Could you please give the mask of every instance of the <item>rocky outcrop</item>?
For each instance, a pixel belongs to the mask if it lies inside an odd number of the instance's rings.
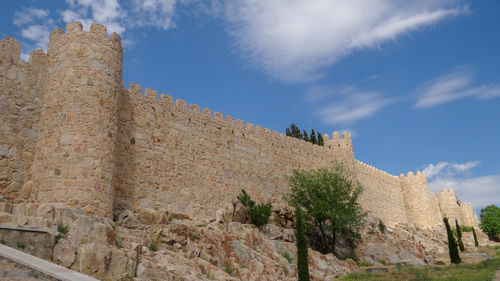
[[[232,199],[232,203],[228,203],[224,204],[223,208],[216,210],[216,217],[215,221],[219,223],[237,222],[242,223],[250,223],[250,219],[248,216],[248,209],[240,202],[236,199]],[[292,208],[286,204],[282,203],[272,202],[271,205],[271,214],[268,222],[281,227],[288,228],[293,228],[293,218],[294,216]],[[277,200],[273,198],[273,201]]]
[[[355,253],[359,260],[378,265],[387,264],[400,264],[417,265],[434,264],[436,256],[447,251],[447,246],[444,242],[446,238],[445,233],[440,229],[418,229],[404,225],[399,225],[393,228],[380,229],[379,224],[380,220],[374,217],[368,216],[365,221],[366,226],[361,235],[363,240],[358,243]]]
[[[50,256],[46,258],[71,269],[103,279],[114,280],[129,278],[139,280],[296,280],[296,253],[292,211],[289,207],[273,203],[270,223],[258,228],[249,223],[246,208],[238,202],[227,203],[217,213],[216,218],[202,220],[194,219],[188,215],[172,212],[164,208],[147,208],[139,210],[115,209],[114,220],[97,216],[88,216],[81,211],[61,204],[43,204],[25,203],[12,205],[1,201],[0,206],[0,225],[43,228],[52,236],[48,239],[36,242],[43,248],[43,243],[50,251]],[[367,217],[362,235],[363,240],[357,244],[355,253],[359,260],[377,264],[407,264],[416,265],[436,263],[435,257],[446,251],[445,237],[441,229],[425,230],[403,225],[382,230],[378,227],[379,220],[374,217]],[[310,273],[313,280],[328,280],[356,269],[357,265],[352,259],[340,260],[332,254],[324,255],[309,249]],[[340,242],[336,249],[339,253],[346,249]],[[471,244],[466,233],[466,243]]]
[[[258,228],[250,224],[240,222],[249,222],[243,205],[229,203],[225,205],[227,211],[222,213],[223,222],[214,219],[204,220],[195,220],[187,215],[171,212],[165,209],[115,210],[114,221],[98,216],[87,216],[82,211],[59,204],[41,204],[27,203],[11,205],[7,203],[1,203],[0,208],[3,219],[0,225],[43,228],[52,234],[52,238],[44,242],[51,250],[52,260],[61,265],[101,279],[118,280],[131,277],[136,280],[296,280],[296,261],[293,229],[281,227],[275,224],[268,224]],[[331,254],[325,255],[309,250],[312,280],[325,280],[352,271],[356,266],[351,262],[341,261]],[[285,212],[280,208],[273,206],[273,213],[284,217]]]

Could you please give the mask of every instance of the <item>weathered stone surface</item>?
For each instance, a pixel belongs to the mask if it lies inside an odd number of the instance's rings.
[[[110,272],[112,276],[118,276],[125,275],[130,272],[131,261],[129,261],[129,259],[126,255],[124,251],[117,249],[112,249],[111,253],[111,257]]]
[[[119,225],[128,228],[136,228],[139,224],[139,222],[134,213],[129,210],[125,210],[118,216],[117,223]]]
[[[22,187],[20,193],[20,197],[24,199],[28,199],[30,197],[32,189],[32,181],[30,180],[26,182],[25,182]]]
[[[77,257],[74,264],[73,264],[72,268],[86,274],[90,274],[99,278],[101,278],[107,275],[107,265],[109,264],[111,256],[111,252],[109,248],[105,245],[93,243],[88,243],[79,246],[78,251]]]
[[[244,205],[239,202],[237,202],[234,208],[234,212],[233,221],[241,223],[247,223],[249,219],[248,216],[248,210]]]
[[[10,213],[4,212],[0,212],[0,225],[12,225],[17,220],[15,216]]]
[[[74,244],[65,239],[60,239],[56,245],[54,247],[54,261],[59,264],[68,268],[72,266],[75,260],[76,256],[76,248]]]
[[[54,212],[55,210],[53,204],[47,203],[39,205],[36,211],[36,215],[39,217],[41,217],[47,219],[54,219]]]

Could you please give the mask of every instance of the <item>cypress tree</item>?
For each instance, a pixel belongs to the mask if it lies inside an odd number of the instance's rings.
[[[451,263],[457,264],[461,263],[461,260],[459,254],[458,247],[448,221],[448,218],[444,217],[443,220],[445,224],[447,233],[448,241],[449,254]]]
[[[291,124],[290,126],[291,136],[297,138],[302,139],[302,135],[300,130],[295,124]]]
[[[324,141],[323,137],[320,132],[317,132],[318,138],[318,145],[323,146],[324,146]]]
[[[292,136],[291,133],[290,129],[288,128],[286,128],[286,136]]]
[[[455,220],[456,224],[457,238],[460,251],[462,251],[462,253],[465,249],[462,239],[462,234],[460,226],[457,220],[457,219]]]
[[[296,213],[295,230],[296,241],[297,253],[297,259],[298,281],[309,281],[308,256],[308,251],[306,238],[305,233],[305,227],[302,209],[296,206],[295,215]]]
[[[472,229],[474,240],[475,246],[478,247],[479,245],[476,233],[474,227],[472,227]]]
[[[317,140],[315,131],[313,130],[315,129],[311,129],[310,140],[311,143],[316,144],[317,144]]]
[[[311,141],[310,140],[307,133],[305,129],[303,131],[303,140],[307,142]]]

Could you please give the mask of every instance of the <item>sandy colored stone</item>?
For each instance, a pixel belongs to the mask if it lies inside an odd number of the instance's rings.
[[[30,180],[26,182],[25,182],[22,187],[20,193],[20,197],[24,199],[28,199],[30,197],[32,189],[33,182]]]
[[[57,263],[69,268],[70,267],[72,266],[75,260],[76,256],[76,249],[75,245],[71,244],[72,243],[65,239],[60,239],[56,245],[54,247],[54,259]]]

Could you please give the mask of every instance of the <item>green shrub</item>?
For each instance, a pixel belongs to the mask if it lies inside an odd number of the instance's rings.
[[[284,252],[282,255],[286,260],[287,258],[287,260],[290,264],[293,260],[291,256],[288,252]]]
[[[248,214],[251,220],[251,222],[257,226],[261,226],[267,223],[271,214],[271,204],[267,204],[261,203],[258,204],[253,200],[251,198],[243,188],[241,192],[237,197],[237,198],[242,204],[248,208]]]
[[[58,232],[64,234],[66,234],[69,230],[68,226],[63,224],[64,223],[60,222],[58,224]]]
[[[230,265],[232,264],[226,263],[224,265],[224,270],[227,274],[232,275],[232,274],[234,270],[232,266]]]
[[[255,201],[251,199],[251,197],[247,194],[246,190],[242,189],[240,195],[237,196],[237,199],[245,206],[249,208],[255,206]]]
[[[365,261],[363,261],[358,264],[361,266],[365,266],[366,267],[373,266],[373,264],[369,262]]]
[[[254,224],[257,226],[261,226],[267,223],[268,223],[270,215],[271,215],[271,204],[268,204],[260,203],[250,208],[249,209],[249,215],[252,222]]]
[[[386,227],[384,223],[383,224],[382,220],[379,220],[379,222],[378,227],[381,233],[385,233],[386,229]]]
[[[471,226],[465,226],[461,225],[460,227],[462,232],[473,232],[473,227]]]
[[[63,238],[63,235],[59,233],[59,234],[56,235],[54,239],[55,244],[57,244],[59,240]]]
[[[156,243],[152,242],[151,243],[149,247],[150,250],[154,252],[158,251],[158,245]]]

